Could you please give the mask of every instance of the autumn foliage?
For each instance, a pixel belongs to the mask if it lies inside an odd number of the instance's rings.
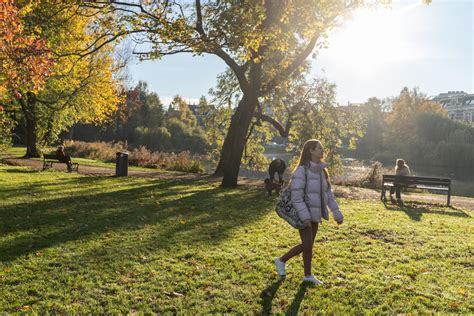
[[[31,34],[24,34],[24,27],[18,12],[18,8],[14,5],[13,0],[0,0],[0,89],[12,91],[17,99],[23,97],[19,91],[27,86],[29,91],[37,91],[41,86],[49,74],[53,61],[47,48],[45,39]]]

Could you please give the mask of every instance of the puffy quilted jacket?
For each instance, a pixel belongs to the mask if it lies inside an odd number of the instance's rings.
[[[339,222],[343,220],[343,216],[336,201],[330,186],[329,187],[323,170],[329,165],[323,162],[319,163],[310,162],[309,166],[299,166],[292,175],[292,179],[290,183],[291,193],[291,200],[301,220],[304,221],[321,222],[323,218],[329,221],[328,210],[328,206],[332,213],[335,221]]]

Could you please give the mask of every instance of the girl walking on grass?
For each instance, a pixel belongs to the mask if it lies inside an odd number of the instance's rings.
[[[291,194],[291,200],[301,220],[306,224],[305,228],[299,230],[301,240],[300,244],[295,246],[282,256],[275,259],[276,268],[281,278],[286,276],[285,264],[288,260],[302,253],[303,255],[304,275],[303,282],[309,282],[318,285],[324,283],[315,277],[312,273],[311,263],[313,254],[312,250],[319,224],[322,222],[322,218],[328,220],[328,206],[332,213],[334,218],[338,224],[342,224],[343,220],[343,216],[333,194],[327,168],[328,164],[323,161],[323,147],[320,141],[315,139],[310,139],[304,144],[299,163],[292,176],[290,184]]]

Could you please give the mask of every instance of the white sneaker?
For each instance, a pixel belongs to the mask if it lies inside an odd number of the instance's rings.
[[[282,277],[286,277],[286,273],[285,262],[281,261],[279,257],[278,257],[275,259],[275,263],[278,274]]]
[[[321,285],[324,283],[313,276],[315,275],[309,275],[311,276],[306,276],[303,278],[303,282],[306,282],[311,283],[315,285]]]

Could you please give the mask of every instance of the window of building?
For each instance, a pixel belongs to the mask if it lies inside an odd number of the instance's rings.
[[[467,111],[463,113],[463,119],[467,121],[472,122],[473,120],[473,112],[471,111]]]

